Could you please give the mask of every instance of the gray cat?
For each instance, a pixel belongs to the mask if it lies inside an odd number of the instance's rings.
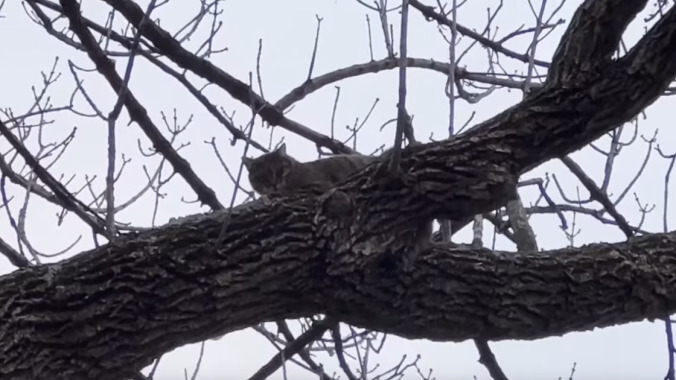
[[[267,195],[273,193],[291,193],[299,189],[311,187],[326,190],[344,181],[368,165],[377,161],[379,157],[354,154],[337,155],[313,161],[301,163],[286,153],[286,147],[283,143],[279,148],[269,153],[264,154],[256,158],[243,157],[243,162],[249,173],[249,180],[254,190],[261,195]]]

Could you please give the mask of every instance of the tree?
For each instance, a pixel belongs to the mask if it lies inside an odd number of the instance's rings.
[[[76,0],[26,0],[27,7],[47,33],[85,53],[116,95],[107,115],[87,96],[88,105],[108,126],[108,164],[104,191],[89,202],[51,174],[43,151],[30,152],[26,118],[7,114],[0,124],[0,133],[11,149],[1,155],[3,206],[13,207],[4,190],[6,180],[76,215],[91,228],[97,246],[56,263],[39,263],[39,253],[21,235],[21,223],[13,223],[18,237],[17,247],[0,240],[0,251],[19,269],[0,278],[2,332],[0,336],[2,379],[115,379],[143,377],[139,371],[173,348],[275,320],[289,345],[255,376],[263,379],[296,352],[315,373],[323,371],[302,348],[330,330],[346,376],[356,378],[344,362],[338,323],[401,336],[451,342],[474,339],[493,378],[505,378],[486,342],[508,339],[533,339],[635,321],[665,317],[676,310],[676,236],[674,232],[635,234],[640,228],[630,225],[609,200],[606,185],[599,187],[567,156],[621,127],[666,93],[676,74],[676,10],[660,2],[650,13],[648,31],[627,51],[617,55],[624,30],[648,2],[635,0],[586,0],[578,7],[549,63],[533,58],[540,33],[555,26],[539,17],[530,54],[521,55],[452,21],[453,17],[414,0],[403,3],[399,55],[395,55],[382,2],[377,8],[385,29],[388,58],[327,75],[313,78],[273,105],[254,88],[183,45],[190,35],[180,39],[153,20],[163,5],[152,0],[145,10],[131,0],[103,1],[133,27],[127,36],[91,20]],[[283,111],[312,91],[349,76],[398,66],[401,84],[395,145],[404,136],[411,144],[395,153],[394,166],[373,165],[326,194],[310,191],[283,197],[260,199],[234,206],[221,203],[224,196],[211,188],[174,146],[178,131],[162,133],[135,93],[131,67],[142,58],[185,87],[244,147],[266,151],[265,145],[251,137],[254,121],[240,129],[190,81],[192,75],[226,91],[269,125],[281,127],[335,153],[352,152],[353,147],[288,118]],[[458,67],[455,54],[447,65],[405,56],[408,11],[450,27],[453,40],[462,33],[491,51],[525,61],[530,74],[516,84],[526,93],[521,102],[461,133],[435,142],[416,144],[405,106],[405,67],[424,67],[449,72],[449,95],[476,102],[482,97],[466,91],[463,80],[513,86],[496,75],[483,76]],[[552,159],[561,159],[605,210],[592,215],[601,219],[606,212],[628,240],[539,252],[516,190],[521,175]],[[124,133],[118,120],[123,109],[161,157],[158,174],[166,162],[213,213],[192,215],[152,229],[128,228],[116,221],[116,135]],[[417,226],[431,219],[452,221],[440,234],[444,240],[472,221],[480,227],[482,217],[495,222],[501,232],[514,238],[520,253],[454,244],[422,251],[411,270],[402,270],[401,258],[411,250]],[[283,320],[325,315],[296,340]],[[126,49],[127,67],[116,66],[111,58],[119,56],[108,44]],[[205,5],[199,19],[218,14],[218,1]],[[54,25],[53,15],[61,15],[72,34],[60,31]],[[542,84],[534,83],[533,68],[548,69]],[[148,173],[149,186],[159,195],[160,180]],[[14,169],[19,157],[30,170],[24,175]],[[49,112],[38,97],[35,109],[44,116]],[[510,224],[504,225],[499,209],[505,207]],[[86,96],[86,89],[78,79],[76,94]],[[71,136],[50,154],[65,148]],[[80,69],[69,65],[75,79]],[[562,216],[562,207],[548,205]],[[239,172],[232,189],[239,189]]]

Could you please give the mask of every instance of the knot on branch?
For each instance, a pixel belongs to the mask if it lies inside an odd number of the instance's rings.
[[[326,253],[327,267],[327,274],[336,276],[348,274],[357,271],[364,273],[369,272],[383,265],[394,269],[401,268],[410,257],[409,252],[417,252],[420,239],[420,225],[431,224],[431,220],[419,217],[425,210],[413,208],[401,199],[408,197],[420,198],[419,191],[415,177],[407,173],[376,170],[371,173],[367,173],[355,183],[330,190],[319,197],[317,209],[314,219],[317,235],[317,247]]]
[[[335,218],[348,217],[352,214],[354,207],[353,200],[344,192],[336,188],[332,188],[320,197],[319,202],[319,206],[321,213],[315,218],[320,218],[324,214],[328,217]]]

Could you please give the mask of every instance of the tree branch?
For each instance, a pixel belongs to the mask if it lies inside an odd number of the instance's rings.
[[[478,339],[474,342],[480,355],[479,362],[485,366],[489,372],[493,380],[508,380],[508,379],[501,367],[498,365],[497,360],[494,355],[487,341]]]
[[[105,222],[102,218],[74,196],[44,168],[40,164],[37,160],[19,140],[14,136],[6,125],[0,119],[0,133],[19,154],[30,168],[43,183],[52,190],[55,196],[63,207],[77,215],[81,220],[91,227],[94,232],[110,238],[109,234],[104,228]]]
[[[457,31],[461,34],[469,37],[475,40],[484,46],[504,55],[524,62],[528,62],[529,58],[528,54],[520,54],[506,48],[501,44],[491,40],[468,28],[458,24],[456,24]],[[427,6],[416,0],[409,0],[409,4],[420,12],[428,20],[435,20],[438,24],[447,26],[451,28],[453,22],[443,15],[439,13],[431,6]],[[538,60],[534,60],[534,63],[539,66],[545,67],[549,67],[549,63]]]
[[[605,66],[611,59],[612,54],[617,50],[618,44],[627,26],[648,1],[645,0],[586,0],[576,11],[554,55],[547,81],[553,84],[574,80],[586,76],[591,72],[604,70]]]
[[[313,201],[298,199],[270,203],[258,202],[233,209],[230,227],[221,249],[208,249],[216,238],[227,212],[219,212],[128,237],[59,263],[23,269],[0,278],[0,317],[4,322],[0,329],[0,374],[3,379],[117,379],[132,375],[159,355],[176,347],[267,321],[321,314],[355,325],[411,338],[457,341],[478,337],[488,340],[533,339],[662,316],[676,310],[676,289],[668,285],[676,281],[676,233],[652,235],[633,239],[630,243],[597,244],[542,253],[494,254],[487,250],[436,249],[420,256],[413,274],[405,274],[380,266],[367,275],[355,265],[352,272],[339,276],[331,276],[326,249],[317,249],[317,243],[306,238],[312,235]],[[27,357],[41,357],[40,366],[28,365]]]
[[[157,52],[152,48],[147,49],[139,48],[136,52],[164,72],[172,77],[186,88],[232,135],[235,140],[243,140],[262,152],[267,152],[265,147],[253,140],[248,138],[245,133],[237,128],[226,118],[222,115],[214,105],[210,103],[206,97],[189,82],[190,81],[154,56]],[[42,22],[46,31],[67,44],[81,50],[86,51],[82,44],[73,44],[71,40],[64,39],[62,35],[55,31],[49,18],[44,13],[39,6],[45,7],[51,10],[65,15],[61,6],[46,0],[29,0],[28,3]],[[113,30],[102,26],[82,16],[82,21],[87,27],[108,38],[118,43],[127,49],[131,49],[133,44],[132,40],[119,34]],[[491,83],[497,80],[513,87],[518,86],[518,82],[495,78]],[[476,80],[485,80],[483,75],[471,73],[467,76]],[[118,53],[113,53],[106,51],[108,56],[121,55]]]
[[[30,265],[30,262],[19,252],[14,249],[10,245],[0,238],[0,254],[4,255],[12,264],[20,268],[26,267]],[[8,208],[8,205],[3,206]]]
[[[608,214],[613,217],[619,227],[628,239],[635,233],[632,228],[621,214],[617,210],[609,198],[594,182],[590,177],[586,175],[580,166],[569,157],[564,157],[560,159],[564,164],[580,181],[590,194],[590,198],[600,203]]]
[[[330,84],[349,78],[371,73],[377,73],[381,71],[394,69],[398,67],[400,58],[384,58],[377,61],[371,61],[342,68],[317,76],[295,88],[278,100],[274,105],[282,110],[303,99],[308,95]],[[456,67],[454,71],[454,75],[456,79],[463,79],[502,87],[522,89],[524,86],[524,82],[492,76],[487,74],[470,72],[463,68]],[[450,64],[432,60],[433,59],[414,58],[408,57],[405,61],[407,67],[431,70],[447,77],[450,69]],[[531,87],[540,88],[541,84],[531,84]]]
[[[339,141],[317,132],[299,123],[285,117],[280,109],[271,104],[257,94],[246,84],[220,69],[207,60],[191,53],[185,49],[167,32],[154,23],[143,27],[142,35],[153,43],[159,52],[174,62],[180,67],[191,71],[195,74],[222,88],[235,98],[244,104],[250,106],[264,120],[270,124],[282,127],[321,146],[327,147],[335,153],[352,153],[351,149]],[[134,27],[138,28],[143,17],[144,13],[143,9],[130,0],[103,0],[114,9],[122,14]]]
[[[158,151],[169,161],[172,166],[195,192],[200,201],[214,210],[220,210],[224,209],[212,189],[203,182],[192,169],[189,163],[174,150],[170,142],[161,134],[148,115],[145,109],[134,96],[129,89],[124,96],[124,103],[131,119],[137,123]],[[123,81],[117,73],[113,63],[103,52],[83,21],[79,4],[74,0],[60,0],[63,11],[70,23],[70,28],[78,37],[86,50],[89,57],[95,64],[97,69],[109,83],[115,92],[119,95],[124,85]],[[139,31],[142,35],[146,29],[151,29],[156,23],[145,23]],[[143,16],[139,23],[143,22]]]
[[[328,318],[316,322],[306,331],[293,341],[277,354],[267,363],[260,368],[256,373],[249,378],[249,380],[265,380],[284,364],[284,362],[296,354],[300,353],[307,345],[320,338],[335,322]]]

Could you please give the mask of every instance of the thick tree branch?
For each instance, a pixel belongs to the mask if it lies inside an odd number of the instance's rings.
[[[592,73],[603,70],[605,65],[610,62],[611,56],[618,48],[618,44],[627,26],[648,1],[644,0],[586,0],[576,11],[562,40],[555,53],[551,67],[548,73],[548,82],[560,84],[566,81],[575,81]]]
[[[306,238],[317,228],[312,225],[314,201],[295,199],[266,204],[259,202],[235,209],[222,248],[215,251],[208,248],[218,236],[226,211],[131,236],[57,264],[28,268],[0,278],[0,319],[5,321],[0,327],[0,374],[3,379],[120,379],[147,365],[160,354],[187,343],[194,342],[263,322],[323,313],[351,324],[412,338],[453,341],[480,338],[490,340],[538,338],[657,317],[676,311],[676,288],[669,285],[676,281],[676,233],[635,238],[629,243],[589,245],[578,249],[564,249],[546,253],[494,254],[487,250],[437,249],[419,257],[414,274],[398,273],[384,266],[374,268],[372,277],[357,269],[336,277],[328,273],[327,251]],[[39,367],[25,357],[42,357]]]

